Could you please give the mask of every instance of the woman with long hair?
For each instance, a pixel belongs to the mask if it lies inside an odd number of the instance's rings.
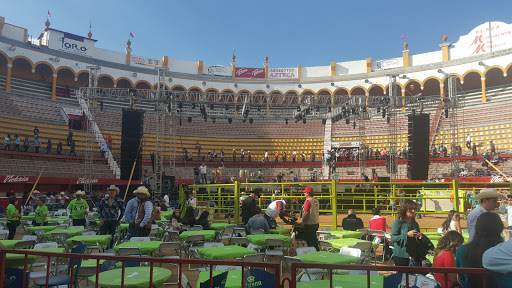
[[[475,234],[471,242],[458,248],[456,255],[456,267],[469,268],[483,268],[482,261],[482,257],[485,251],[503,242],[503,238],[501,236],[505,225],[497,214],[491,212],[487,212],[480,215],[476,221],[475,230]],[[458,274],[459,281],[463,287],[481,287],[481,279],[474,275]],[[492,285],[488,287],[493,287]]]
[[[203,211],[200,215],[198,219],[196,220],[195,225],[201,225],[203,228],[203,230],[210,230],[210,224],[208,219],[209,215],[209,212],[207,211]]]
[[[463,244],[464,240],[463,236],[456,231],[452,230],[447,232],[443,237],[441,237],[435,250],[434,249],[434,254],[433,267],[455,267],[455,255],[458,247]],[[458,287],[457,274],[434,273],[434,277],[442,286],[444,288]]]
[[[179,222],[180,220],[180,210],[178,209],[174,209],[171,216],[171,224],[175,231],[181,231],[181,226]]]
[[[443,222],[442,227],[443,234],[445,234],[449,231],[456,231],[461,234],[462,234],[462,229],[460,223],[460,214],[455,210],[451,210],[448,214],[447,219]]]
[[[419,226],[415,219],[417,209],[417,205],[413,200],[405,199],[402,205],[399,209],[398,218],[392,225],[392,231],[391,240],[394,244],[393,258],[394,260],[395,266],[408,266],[410,262],[410,257],[407,251],[408,238],[421,238],[422,236]]]
[[[191,206],[187,206],[186,209],[185,214],[181,221],[182,224],[188,225],[191,227],[194,225],[196,221],[194,213],[194,208]]]

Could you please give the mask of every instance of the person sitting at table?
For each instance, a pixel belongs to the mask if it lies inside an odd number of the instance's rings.
[[[246,225],[246,230],[249,235],[252,228],[253,229],[260,229],[264,230],[265,233],[268,233],[270,229],[269,225],[266,219],[264,218],[263,213],[260,207],[256,207],[256,214],[249,219]]]
[[[264,214],[264,217],[267,221],[270,228],[271,229],[276,229],[277,225],[276,219],[278,216],[288,225],[289,221],[286,217],[286,216],[291,217],[290,214],[285,211],[285,209],[289,209],[291,205],[291,202],[288,198],[284,200],[276,200],[271,203],[267,208]]]
[[[15,236],[16,230],[20,222],[21,215],[15,206],[17,202],[17,198],[14,195],[9,198],[9,204],[6,210],[7,222],[7,227],[9,232],[8,236],[8,240],[13,240],[14,236]]]
[[[48,209],[46,205],[45,206],[46,198],[43,196],[38,198],[36,202],[38,206],[37,207],[35,211],[34,226],[46,226],[47,224],[46,220],[48,212]]]
[[[185,214],[181,221],[182,224],[187,225],[191,227],[195,225],[196,220],[194,214],[194,208],[190,206],[187,206],[185,212]]]
[[[416,240],[416,238],[420,239],[424,236],[420,232],[419,224],[417,223],[415,219],[417,208],[417,204],[411,200],[405,199],[399,209],[398,218],[392,225],[392,231],[391,240],[394,244],[393,255],[395,266],[409,266],[410,258],[407,248],[409,240]]]
[[[72,200],[69,204],[67,208],[67,214],[72,220],[73,227],[74,226],[86,226],[86,222],[85,218],[86,212],[87,214],[89,210],[89,206],[86,201],[87,200],[82,199],[86,192],[79,190],[75,193],[75,199]]]
[[[177,231],[181,232],[181,226],[179,222],[180,220],[180,210],[178,209],[174,209],[171,216],[171,224],[175,231]]]
[[[355,231],[356,231],[365,227],[361,218],[357,217],[354,209],[349,209],[348,212],[348,216],[343,219],[342,222],[342,226],[344,230]]]
[[[447,233],[449,231],[455,231],[459,233],[460,234],[462,234],[462,230],[460,222],[460,217],[459,213],[455,210],[450,210],[448,214],[448,215],[447,219],[443,222],[442,227],[443,234]]]
[[[110,185],[107,189],[107,193],[103,199],[102,198],[98,207],[98,217],[100,220],[100,227],[99,231],[100,235],[112,235],[112,239],[111,243],[112,245],[116,230],[119,225],[124,212],[124,204],[122,200],[118,197],[116,197],[119,192],[119,188],[114,185]]]
[[[203,211],[199,217],[195,222],[195,225],[199,225],[203,227],[203,230],[211,230],[209,220],[208,222],[209,212],[207,211]]]
[[[461,245],[457,250],[455,259],[456,267],[467,268],[483,268],[483,254],[489,249],[503,242],[503,238],[501,237],[504,227],[503,223],[499,216],[492,212],[485,212],[477,218],[474,228],[474,236],[470,242],[466,245]],[[477,275],[471,274],[458,274],[459,283],[461,283],[461,286],[466,288],[481,287],[481,280]],[[491,283],[487,283],[487,287],[499,287]],[[492,280],[492,277],[487,278]]]
[[[148,190],[145,186],[140,186],[132,193],[136,195],[136,197],[132,199],[127,203],[125,212],[124,216],[126,220],[129,224],[129,229],[130,237],[145,237],[149,235],[152,225],[151,217],[153,205],[151,201],[147,198],[151,195]]]
[[[435,250],[434,251],[433,267],[447,267],[451,268],[455,267],[455,255],[458,247],[463,244],[464,240],[461,234],[456,231],[449,231],[442,237],[441,237]],[[457,278],[457,274],[452,273],[448,274],[440,273],[434,273],[435,280],[439,282],[443,288],[455,287],[458,285]],[[446,287],[446,275],[448,278],[448,284]]]
[[[161,220],[161,213],[160,202],[159,200],[155,200],[153,204],[152,217],[154,223],[152,224],[156,224],[155,220]]]
[[[242,203],[242,223],[248,223],[248,220],[253,216],[257,214],[256,211],[257,206],[258,208],[258,198],[260,197],[260,193],[257,191],[251,191],[250,196],[244,199]]]

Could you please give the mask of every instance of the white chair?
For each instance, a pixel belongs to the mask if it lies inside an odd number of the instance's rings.
[[[83,226],[70,226],[69,229],[80,229],[84,230],[86,228]]]
[[[247,235],[245,229],[246,228],[238,227],[234,227],[233,232],[233,237],[246,237]]]
[[[117,250],[118,255],[123,256],[142,256],[141,253],[140,248],[138,247],[119,247],[118,252]]]
[[[315,268],[316,269],[299,269],[296,280],[298,282],[302,281],[304,274],[308,275],[307,276],[307,280],[306,281],[316,280],[320,280],[323,278],[324,270]],[[283,259],[283,265],[291,274],[291,265],[294,263],[303,263],[303,260],[299,258],[294,257],[284,256]]]
[[[265,240],[266,249],[265,253],[266,259],[265,259],[268,263],[268,257],[276,257],[278,258],[281,269],[281,274],[282,272],[282,264],[281,266],[282,259],[284,255],[285,246],[284,241],[283,239],[275,239],[269,238]]]
[[[160,258],[165,259],[179,259],[181,255],[182,250],[182,246],[180,242],[162,242],[160,245],[159,250],[157,254]],[[166,263],[177,267],[178,267],[178,274],[175,275],[179,275],[181,272],[179,269],[179,265],[174,263]],[[178,280],[175,282],[168,282],[163,284],[171,285],[175,285],[178,284]],[[167,255],[163,254],[166,252],[171,252],[175,254],[176,255]],[[160,262],[160,267],[162,267],[162,262]]]
[[[29,240],[37,241],[37,236],[35,235],[24,235],[22,239],[22,241],[31,241]]]
[[[181,273],[181,284],[180,282],[181,288],[192,288],[192,287],[184,273]]]
[[[82,235],[85,236],[93,236],[98,234],[94,231],[85,231],[87,232],[83,232]]]
[[[150,241],[150,237],[131,237],[129,242],[137,242],[146,241]]]
[[[6,240],[8,237],[9,231],[7,230],[0,230],[0,240]]]
[[[349,270],[348,273],[348,275],[368,275],[367,270]],[[370,271],[370,275],[373,276],[378,276],[379,274],[379,272],[377,271]]]
[[[222,241],[223,240],[230,240],[234,233],[233,234],[235,225],[231,226],[228,226],[226,227],[219,233],[218,240]]]
[[[321,231],[317,231],[316,234],[318,239],[321,240],[326,240],[331,239],[332,235],[330,232]]]
[[[36,245],[36,241],[34,240],[27,240],[23,241],[24,240],[17,242],[14,245],[13,249],[34,249],[32,248]]]
[[[55,228],[56,229],[68,229],[68,225],[66,224],[58,224],[60,225],[56,225]]]
[[[318,243],[320,250],[323,251],[331,252],[335,250],[333,246],[330,242],[322,240],[319,240]]]
[[[306,254],[317,252],[316,248],[314,247],[298,247],[300,248],[296,248],[296,255],[299,256]]]
[[[195,225],[189,230],[194,231],[199,231],[203,230],[203,227],[200,225]]]
[[[204,248],[219,247],[225,246],[224,245],[224,244],[220,242],[205,242],[204,244]]]
[[[342,247],[340,250],[339,254],[351,256],[356,257],[361,257],[361,250],[359,249],[354,248]]]
[[[331,227],[323,227],[322,226],[321,231],[331,231],[332,230]]]
[[[260,235],[265,234],[265,231],[262,229],[250,229],[249,233],[252,235]]]
[[[246,245],[247,247],[250,243],[250,240],[246,237],[232,237],[230,240],[230,245],[236,245],[241,246]]]
[[[213,270],[216,271],[223,271],[238,270],[242,270],[242,268],[241,266],[223,265],[216,265]]]

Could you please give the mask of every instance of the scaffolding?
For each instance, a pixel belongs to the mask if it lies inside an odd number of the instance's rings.
[[[86,130],[87,131],[86,138],[86,147],[84,155],[84,186],[84,190],[89,196],[92,191],[93,165],[94,157],[94,147],[97,146],[97,143],[94,136],[95,135],[93,127],[94,127],[94,120],[88,116],[85,125],[87,125]],[[92,107],[91,115],[94,115],[94,111],[96,104],[94,101],[97,85],[97,81],[98,77],[101,73],[101,68],[98,66],[88,66],[89,74],[89,80],[88,87],[91,88],[87,90],[87,97],[86,104],[88,107]]]
[[[402,110],[402,102],[398,96],[398,92],[397,75],[388,75],[389,83],[389,99],[388,104],[386,108],[387,114],[386,120],[390,127],[389,132],[388,139],[389,143],[389,147],[386,160],[386,164],[387,170],[390,176],[391,181],[398,179],[397,174],[397,162],[399,150],[400,133],[399,124],[399,114]]]
[[[445,113],[445,117],[448,116],[449,120],[450,137],[451,167],[452,171],[451,176],[458,179],[460,174],[459,159],[457,154],[458,150],[457,148],[461,143],[458,131],[458,109],[464,107],[464,97],[457,97],[457,77],[453,76],[450,76],[447,78],[448,82],[448,98],[443,100],[445,108]],[[450,115],[446,115],[447,111]]]

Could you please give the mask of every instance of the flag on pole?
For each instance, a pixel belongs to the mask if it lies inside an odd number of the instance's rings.
[[[130,33],[130,37],[134,38],[133,34],[132,33],[131,31]]]
[[[48,15],[51,19],[51,15],[49,9],[48,11]]]
[[[403,40],[405,38],[405,34],[404,32],[401,38]]]

